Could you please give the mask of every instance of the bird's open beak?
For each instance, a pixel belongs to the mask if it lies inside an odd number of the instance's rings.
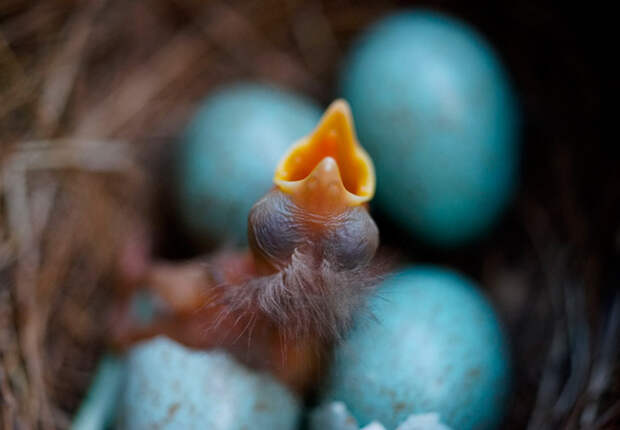
[[[329,213],[342,211],[348,207],[364,204],[373,197],[375,190],[375,178],[374,167],[368,154],[359,144],[355,134],[352,116],[348,103],[343,100],[336,100],[330,105],[314,131],[309,135],[294,143],[280,161],[275,171],[274,182],[281,191],[289,195],[297,205],[315,213]]]

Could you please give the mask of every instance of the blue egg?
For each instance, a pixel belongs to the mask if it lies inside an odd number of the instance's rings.
[[[480,430],[497,428],[504,414],[510,387],[510,360],[507,343],[494,310],[472,282],[453,272],[433,267],[417,267],[408,269],[384,281],[370,305],[375,318],[361,318],[348,338],[336,350],[335,359],[323,401],[343,401],[362,426],[376,419],[388,429],[393,429],[413,414],[436,413],[440,421],[451,428],[461,430],[476,429]]]
[[[322,110],[310,100],[296,94],[265,85],[246,83],[223,88],[208,97],[187,128],[177,158],[176,173],[177,177],[176,188],[180,217],[188,229],[200,242],[231,243],[245,243],[248,213],[253,204],[271,189],[274,170],[281,156],[293,142],[307,134],[316,126]]]
[[[133,348],[127,359],[127,380],[123,395],[119,422],[120,428],[133,430],[148,429],[198,429],[227,430],[258,429],[291,430],[296,428],[300,412],[300,403],[294,396],[270,376],[253,372],[242,366],[221,350],[207,352],[190,350],[164,337],[160,337]]]
[[[354,46],[341,74],[341,93],[351,104],[360,140],[373,158],[377,174],[377,204],[388,214],[410,232],[436,246],[453,246],[460,245],[480,235],[491,226],[511,199],[517,183],[518,155],[517,110],[507,75],[494,52],[482,37],[464,23],[440,14],[426,11],[406,11],[383,19],[369,29]]]

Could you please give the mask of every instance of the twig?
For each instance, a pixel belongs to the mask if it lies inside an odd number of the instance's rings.
[[[77,124],[75,134],[77,136],[103,137],[113,135],[124,125],[140,112],[164,89],[172,82],[180,77],[192,63],[205,54],[205,46],[187,31],[183,31],[163,47],[143,66],[135,70],[124,80],[122,84],[92,110],[84,114],[81,121]]]
[[[2,97],[2,103],[0,103],[0,119],[14,110],[22,106],[32,100],[35,95],[35,89],[40,78],[39,74],[26,74],[15,55],[1,33],[0,34],[0,67],[0,94]]]
[[[585,316],[586,313],[584,292],[582,283],[575,283],[568,281],[562,282],[563,290],[568,339],[570,351],[570,360],[571,368],[569,376],[559,397],[553,409],[554,415],[558,418],[564,416],[572,408],[573,408],[578,397],[587,382],[588,374],[590,367],[590,341],[589,326]]]
[[[20,172],[27,172],[37,170],[64,169],[77,169],[91,171],[122,171],[127,170],[134,166],[132,153],[129,146],[121,141],[90,140],[86,141],[71,138],[44,141],[29,141],[19,145],[20,150],[12,154],[5,162],[5,169]]]
[[[65,30],[66,40],[54,56],[49,67],[42,89],[37,111],[39,126],[49,134],[55,131],[59,119],[65,111],[67,101],[75,82],[75,78],[79,70],[92,28],[92,23],[97,13],[104,4],[104,0],[90,0],[85,7],[79,8]]]
[[[592,427],[594,430],[601,429],[605,426],[609,424],[612,420],[620,415],[620,401],[617,401],[606,411],[602,414]]]
[[[540,232],[535,231],[534,226],[526,222],[525,227],[539,260],[545,276],[545,282],[554,316],[554,326],[552,338],[536,396],[536,401],[527,426],[527,430],[535,430],[550,427],[550,414],[552,407],[556,402],[562,386],[560,374],[562,365],[566,359],[567,351],[567,335],[562,296],[563,292],[560,283],[563,277],[560,273],[565,264],[566,256],[562,252],[558,255],[553,246],[548,244],[543,245]]]
[[[278,49],[259,33],[250,22],[232,8],[221,2],[208,4],[203,14],[196,21],[209,41],[216,47],[227,54],[241,66],[258,77],[278,80],[296,87],[301,87],[313,93],[320,93],[324,90],[318,81],[298,60],[288,53]],[[176,3],[185,6],[182,1],[177,0]],[[242,39],[244,43],[237,42]]]
[[[617,357],[620,350],[620,293],[616,293],[610,314],[605,334],[603,337],[600,355],[593,366],[587,391],[589,402],[583,409],[580,420],[580,424],[584,427],[601,427],[593,424],[599,410],[599,400],[601,396],[606,390],[612,379],[613,368],[617,361]],[[600,416],[598,421],[604,421],[604,414]],[[616,406],[620,412],[620,401]]]
[[[29,142],[17,146],[18,150],[7,157],[2,165],[0,193],[4,195],[10,235],[10,240],[16,245],[17,257],[15,298],[17,303],[19,327],[19,340],[30,383],[30,394],[27,407],[32,416],[40,416],[39,422],[44,428],[53,427],[59,417],[50,406],[43,377],[42,352],[42,340],[48,318],[46,310],[50,305],[41,307],[40,299],[48,298],[48,294],[41,298],[37,288],[40,262],[40,235],[45,227],[55,187],[48,188],[37,206],[31,206],[27,184],[28,173],[37,170],[72,168],[100,171],[125,169],[132,166],[130,155],[123,144],[94,142],[78,144],[74,141],[67,141],[55,141]],[[38,208],[45,212],[34,222],[31,209]]]

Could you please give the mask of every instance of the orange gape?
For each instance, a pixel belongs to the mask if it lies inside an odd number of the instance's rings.
[[[357,142],[347,102],[337,100],[329,107],[314,132],[294,144],[278,164],[274,177],[275,188],[252,207],[248,222],[250,252],[219,254],[203,261],[193,261],[183,264],[152,263],[136,283],[144,285],[168,305],[168,312],[145,327],[136,325],[125,311],[114,321],[115,342],[122,347],[162,333],[188,346],[204,349],[218,347],[226,348],[245,364],[255,368],[268,370],[294,389],[303,393],[318,380],[329,349],[347,330],[354,314],[363,304],[366,296],[373,288],[375,278],[369,264],[378,247],[378,231],[367,210],[367,202],[372,198],[375,188],[374,168],[368,155]]]

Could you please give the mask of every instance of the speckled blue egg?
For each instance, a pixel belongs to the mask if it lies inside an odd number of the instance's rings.
[[[510,378],[510,360],[506,340],[494,310],[472,282],[453,272],[433,267],[416,267],[407,269],[383,282],[376,295],[370,302],[375,318],[362,317],[348,338],[336,350],[335,360],[323,401],[343,401],[362,426],[374,420],[382,423],[388,429],[394,429],[412,414],[436,413],[441,421],[451,428],[462,430],[475,429],[480,430],[497,428],[502,418],[509,394]]]
[[[290,392],[268,375],[251,371],[239,364],[226,353],[218,351],[207,352],[190,350],[164,337],[160,337],[137,346],[129,354],[127,362],[127,379],[123,394],[119,424],[120,428],[129,430],[156,429],[264,430],[293,430],[297,426],[300,410],[299,401]]]
[[[405,11],[381,20],[369,29],[353,47],[341,75],[341,93],[351,104],[360,140],[374,160],[377,173],[377,202],[383,210],[410,232],[436,246],[457,246],[480,235],[492,225],[510,200],[515,188],[518,163],[517,114],[513,95],[505,71],[488,43],[470,27],[455,19],[428,11]]]
[[[243,83],[221,89],[208,97],[189,125],[180,146],[176,166],[176,192],[180,217],[189,232],[201,242],[230,243],[244,243],[246,239],[247,217],[251,206],[271,188],[274,169],[281,156],[293,142],[307,134],[316,126],[321,114],[320,108],[310,100],[299,95],[266,85]]]

